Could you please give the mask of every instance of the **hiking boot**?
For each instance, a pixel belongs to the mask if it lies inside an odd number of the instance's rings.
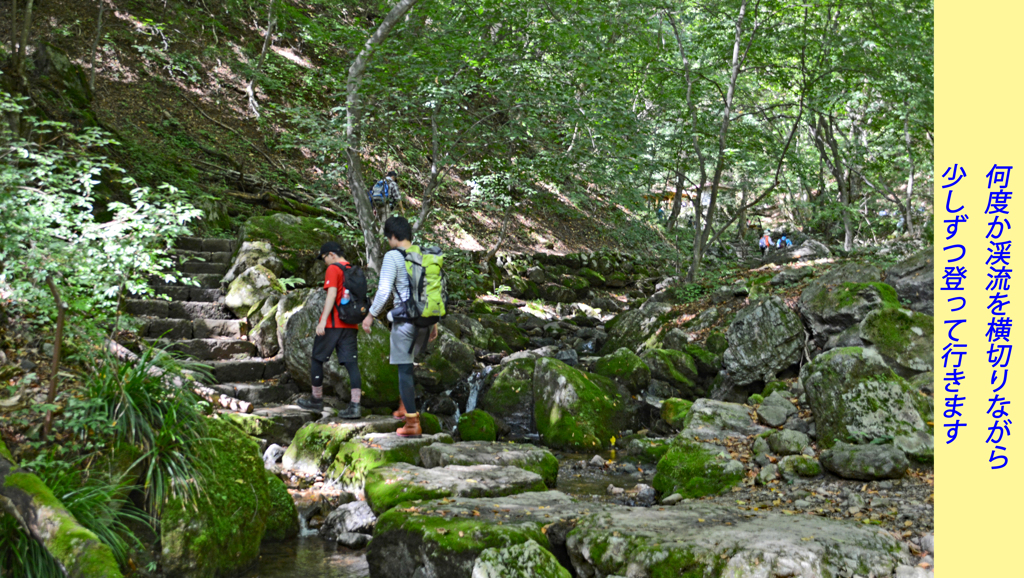
[[[338,412],[338,417],[345,419],[358,419],[362,417],[360,405],[357,403],[350,403],[347,408],[343,411]]]
[[[422,431],[418,414],[405,414],[405,425],[397,430],[396,434],[401,437],[419,437],[422,435]]]
[[[403,420],[406,415],[406,409],[402,400],[400,398],[400,403],[398,409],[392,413],[393,418],[399,420]]]
[[[304,395],[297,400],[297,405],[301,408],[309,411],[322,412],[324,408],[324,404],[322,398],[320,399],[315,398],[310,395]]]

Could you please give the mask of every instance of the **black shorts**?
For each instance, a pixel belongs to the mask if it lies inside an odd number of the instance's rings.
[[[357,360],[357,340],[358,330],[353,328],[326,328],[323,336],[315,336],[313,344],[312,358],[323,363],[329,359],[332,351],[336,351],[339,363],[353,362]]]

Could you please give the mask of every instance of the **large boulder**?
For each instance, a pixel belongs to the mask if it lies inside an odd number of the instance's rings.
[[[859,326],[859,336],[863,342],[871,344],[889,364],[894,371],[904,377],[910,377],[920,373],[933,371],[934,340],[933,319],[930,315],[891,307],[885,307],[873,311],[866,316]]]
[[[396,463],[376,468],[368,473],[365,488],[367,501],[377,516],[403,502],[455,497],[498,497],[533,491],[544,492],[548,489],[539,475],[513,466],[479,465],[456,465],[427,469],[406,463]]]
[[[599,359],[593,366],[593,372],[611,379],[634,394],[638,394],[647,388],[652,376],[650,367],[638,356],[627,348],[620,348],[614,352]]]
[[[358,364],[361,376],[362,395],[361,404],[367,407],[396,407],[398,403],[398,376],[397,367],[389,363],[390,345],[390,333],[385,325],[379,321],[375,321],[370,335],[358,330]],[[301,387],[307,390],[311,387],[310,364],[316,325],[322,312],[326,292],[322,289],[307,292],[301,309],[294,312],[294,301],[287,297],[280,303],[287,303],[286,308],[291,309],[286,316],[284,339],[284,359],[290,375]],[[346,370],[338,362],[333,354],[324,366],[324,386],[334,386],[341,400],[348,401],[350,394],[350,384]],[[278,320],[282,317],[279,303]]]
[[[263,266],[278,276],[282,275],[284,269],[280,259],[269,242],[265,241],[252,241],[242,243],[236,255],[232,266],[222,279],[222,284],[229,284],[250,268],[256,266]]]
[[[285,293],[285,289],[273,272],[262,265],[257,265],[248,269],[230,283],[225,298],[225,305],[234,311],[237,317],[245,318],[254,307],[258,307],[268,300],[273,299],[275,303]]]
[[[436,384],[428,389],[433,393],[439,393],[452,387],[459,381],[468,377],[476,368],[476,357],[472,346],[459,339],[450,331],[444,327],[438,327],[438,337],[431,347],[431,351],[423,361],[422,366],[431,371],[436,378]]]
[[[919,404],[932,402],[891,370],[880,355],[870,348],[841,348],[826,352],[801,369],[800,381],[806,393],[808,402],[814,414],[818,442],[829,448],[837,442],[867,443],[879,438],[890,438],[924,430],[925,425],[919,412]]]
[[[326,477],[340,481],[348,486],[359,487],[363,486],[370,471],[389,464],[402,463],[418,465],[420,449],[435,443],[454,443],[451,437],[448,433],[425,434],[418,438],[401,437],[394,433],[370,433],[352,439],[340,446],[331,465],[325,473]]]
[[[628,392],[621,390],[609,379],[602,376],[581,371],[552,358],[537,359],[534,377],[535,421],[545,445],[556,449],[597,450],[610,446],[610,439],[628,427],[630,420],[630,413],[627,406]]]
[[[887,444],[852,445],[841,442],[837,442],[833,447],[823,452],[821,456],[821,462],[824,467],[833,473],[843,478],[869,481],[874,480],[903,478],[910,463],[903,452],[891,445]]]
[[[472,578],[570,578],[572,574],[560,564],[558,560],[550,551],[543,548],[534,539],[508,548],[489,548],[482,551],[472,567]]]
[[[638,309],[627,311],[618,315],[606,324],[608,338],[601,350],[602,355],[611,353],[622,347],[638,353],[643,345],[666,321],[672,309],[671,305],[649,301]]]
[[[794,312],[778,297],[771,297],[742,309],[730,325],[727,332],[728,347],[723,356],[723,363],[733,384],[741,386],[773,380],[779,372],[799,362],[803,351],[805,337],[803,326],[798,315]]]
[[[871,311],[884,305],[899,306],[895,290],[880,281],[881,270],[870,264],[850,262],[834,268],[804,289],[797,303],[798,310],[810,329],[815,344],[819,347],[824,347],[829,338],[840,334],[845,330],[858,324]]]
[[[166,574],[188,578],[208,578],[236,573],[250,565],[258,558],[260,544],[268,531],[268,526],[277,519],[274,508],[287,508],[286,502],[277,498],[280,488],[271,488],[257,444],[246,434],[226,421],[212,418],[209,422],[209,434],[194,449],[198,457],[207,467],[200,499],[186,504],[178,498],[172,498],[163,508],[160,523],[161,565]],[[298,518],[292,503],[290,512],[285,512],[280,518]],[[288,531],[270,527],[274,536],[287,535]]]
[[[500,352],[504,351],[510,353],[515,351],[519,351],[529,346],[529,341],[525,334],[517,328],[514,324],[503,321],[498,317],[493,315],[480,315],[477,320],[480,324],[491,332],[490,341],[485,349],[491,351]]]
[[[488,347],[493,337],[493,332],[489,330],[478,320],[466,315],[458,314],[450,314],[441,320],[440,326],[446,328],[457,338],[476,348],[486,350]]]
[[[385,433],[397,430],[395,421],[388,416],[368,416],[358,420],[347,420],[339,418],[326,418],[314,423],[308,423],[296,432],[291,442],[285,451],[282,462],[285,469],[299,471],[311,475],[327,471],[343,444],[358,436],[369,433]]]
[[[764,428],[756,424],[751,416],[751,409],[745,405],[709,399],[697,399],[686,414],[683,424],[686,431],[705,432],[708,437],[729,437],[753,435],[762,432]]]
[[[536,364],[536,357],[524,357],[502,365],[498,371],[494,372],[490,387],[483,391],[478,401],[479,407],[494,416],[502,419],[511,430],[510,435],[515,438],[521,438],[536,431],[534,416],[533,376]]]
[[[721,493],[740,482],[744,478],[745,470],[742,466],[737,468],[730,460],[691,441],[678,438],[667,452],[658,462],[652,484],[654,488],[665,496],[679,493],[684,498],[694,498]]]
[[[693,359],[688,354],[681,351],[666,349],[650,349],[643,353],[642,359],[650,369],[651,377],[667,383],[678,392],[677,397],[694,400],[707,395],[707,388],[697,383],[698,374],[697,367]]]
[[[934,294],[933,289],[934,267],[934,256],[931,248],[927,248],[898,263],[886,271],[885,281],[895,288],[897,294],[902,301],[909,303],[909,309],[934,316]]]
[[[420,449],[420,460],[424,467],[433,468],[454,465],[484,465],[513,466],[538,474],[550,488],[556,485],[559,463],[551,452],[546,449],[529,444],[514,444],[476,441],[450,444],[433,444]]]
[[[699,501],[695,501],[666,508],[610,508],[582,518],[568,537],[566,547],[578,576],[682,577],[687,576],[746,578],[849,576],[894,576],[896,566],[910,562],[899,542],[882,528],[833,520],[823,516],[790,516]]]

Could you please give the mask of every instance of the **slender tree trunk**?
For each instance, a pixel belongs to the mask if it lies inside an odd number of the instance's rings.
[[[673,231],[676,227],[677,220],[681,211],[682,198],[683,194],[684,180],[682,172],[676,171],[676,193],[673,199],[672,207],[670,215],[666,225],[666,231]]]
[[[50,384],[46,400],[47,405],[52,404],[55,398],[62,347],[65,314],[68,307],[66,303],[62,301],[59,290],[52,276],[48,276],[46,281],[53,296],[58,312],[57,323],[54,338]],[[44,424],[44,435],[48,437],[52,428],[52,410],[47,409]]]
[[[100,0],[100,6],[97,18],[96,31],[91,51],[89,85],[91,91],[95,91],[96,59],[98,46],[102,33],[102,24],[105,7],[105,0]]]
[[[439,136],[436,121],[436,108],[431,116],[432,138],[432,152],[429,177],[428,181],[424,187],[420,211],[416,222],[413,226],[413,232],[415,236],[422,228],[431,214],[433,195],[437,185],[441,170],[439,158]]]
[[[362,113],[360,105],[359,89],[371,56],[375,48],[383,42],[405,13],[415,5],[418,0],[400,0],[386,16],[375,32],[369,37],[349,68],[346,87],[346,148],[345,152],[348,163],[347,177],[351,194],[355,203],[366,246],[367,266],[379,272],[381,264],[382,254],[380,242],[376,236],[372,211],[369,200],[366,196],[367,187],[364,180],[361,156]],[[429,201],[424,198],[424,206]]]
[[[721,179],[725,166],[725,152],[735,89],[741,65],[741,58],[740,53],[743,30],[743,24],[746,13],[747,1],[743,0],[740,6],[739,13],[735,26],[733,49],[730,80],[727,88],[722,121],[720,129],[718,151],[708,207],[708,212],[703,226],[698,226],[694,240],[693,260],[687,274],[687,282],[694,282],[713,223]],[[700,213],[701,201],[696,212]]]
[[[18,70],[18,61],[17,57],[18,51],[18,0],[12,0],[12,3],[10,29],[11,36],[10,37],[10,49],[12,56],[12,64],[14,70]]]
[[[252,76],[246,87],[246,92],[249,102],[249,106],[255,117],[259,118],[259,104],[256,98],[254,87],[257,75],[261,69],[264,61],[267,49],[270,44],[276,24],[277,18],[274,12],[274,0],[271,0],[268,5],[268,27],[264,39],[260,55]]]
[[[32,18],[33,0],[27,0],[23,21],[22,34],[18,50],[17,64],[16,71],[23,88],[27,87],[27,79],[25,76],[25,70],[26,48],[29,41],[32,22]]]
[[[904,121],[904,132],[907,155],[910,167],[907,184],[905,218],[907,235],[911,237],[916,237],[916,233],[913,222],[913,193],[915,165],[911,147],[912,143],[909,131],[909,111]]]

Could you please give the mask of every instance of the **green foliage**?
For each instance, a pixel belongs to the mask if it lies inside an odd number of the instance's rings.
[[[697,301],[709,292],[709,288],[699,284],[693,283],[686,283],[672,289],[673,295],[676,301],[681,304],[691,303]]]
[[[6,577],[15,578],[64,578],[64,574],[59,564],[46,549],[34,539],[28,536],[12,516],[5,515],[0,517],[0,574]]]

